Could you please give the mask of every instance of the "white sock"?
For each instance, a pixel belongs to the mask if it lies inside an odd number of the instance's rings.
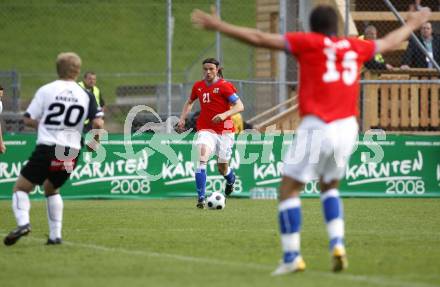
[[[294,233],[288,234],[282,234],[281,236],[281,240],[283,252],[295,252],[300,253],[300,233],[298,232]]]
[[[231,173],[231,168],[228,166],[227,170],[225,174],[225,176],[229,175],[230,171]]]
[[[207,167],[207,163],[205,162],[201,162],[200,161],[199,166],[197,170],[197,172],[200,172],[202,170],[206,170]]]
[[[49,237],[51,240],[55,240],[57,238],[61,238],[62,223],[63,209],[63,202],[62,198],[60,194],[57,194],[47,197],[47,212],[49,227]]]
[[[30,210],[30,202],[29,197],[27,193],[22,191],[17,191],[13,193],[12,200],[12,207],[16,220],[18,226],[22,226],[30,223],[30,218],[29,214]]]

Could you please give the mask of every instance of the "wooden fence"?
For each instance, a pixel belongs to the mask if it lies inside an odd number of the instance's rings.
[[[402,84],[365,84],[363,91],[363,131],[373,128],[380,128],[390,131],[439,131],[439,93],[440,85],[437,83],[424,84],[420,83]],[[366,72],[365,79],[396,80],[439,80],[439,73],[426,69],[412,69],[408,70],[389,71],[380,73]]]

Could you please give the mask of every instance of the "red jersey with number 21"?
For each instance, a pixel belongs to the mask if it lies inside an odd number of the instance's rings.
[[[375,52],[376,46],[374,41],[367,41],[356,38],[338,37],[331,37],[316,33],[307,33],[300,32],[296,33],[285,33],[287,51],[297,58],[300,67],[299,94],[299,110],[301,116],[314,115],[326,122],[330,122],[335,120],[357,115],[358,111],[359,80],[362,64],[372,58]]]
[[[199,101],[201,110],[200,115],[197,121],[197,131],[204,130],[211,130],[214,132],[219,134],[224,133],[234,132],[234,127],[231,118],[229,117],[222,122],[216,124],[212,122],[212,118],[217,115],[225,112],[229,110],[231,105],[229,99],[232,96],[236,93],[235,87],[230,83],[223,79],[220,79],[209,85],[204,80],[196,82],[193,86],[190,98],[192,102],[199,98]]]

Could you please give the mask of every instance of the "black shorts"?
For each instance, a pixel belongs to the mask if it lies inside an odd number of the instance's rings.
[[[55,146],[41,145],[37,145],[27,163],[21,171],[21,175],[31,182],[36,185],[42,185],[46,179],[50,181],[53,184],[54,188],[59,188],[69,179],[71,171],[75,168],[77,160],[79,156],[79,151],[75,150],[69,148],[65,148],[64,152],[67,156],[69,152],[73,154],[77,151],[76,157],[65,160],[57,160],[55,153]]]

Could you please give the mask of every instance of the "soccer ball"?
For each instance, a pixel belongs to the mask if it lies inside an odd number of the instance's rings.
[[[225,197],[222,193],[218,192],[214,192],[208,197],[207,201],[207,205],[208,209],[216,210],[220,210],[225,208]]]

